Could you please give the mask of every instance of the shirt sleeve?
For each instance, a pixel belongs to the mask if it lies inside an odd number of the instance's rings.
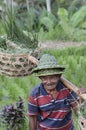
[[[28,110],[27,115],[29,116],[38,115],[38,107],[36,99],[34,97],[30,96],[28,100]]]

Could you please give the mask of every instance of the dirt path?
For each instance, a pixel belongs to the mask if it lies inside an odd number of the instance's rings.
[[[57,49],[70,47],[77,46],[81,46],[86,45],[86,42],[64,42],[52,41],[49,41],[45,42],[39,42],[39,47],[42,49],[48,48],[49,49]]]

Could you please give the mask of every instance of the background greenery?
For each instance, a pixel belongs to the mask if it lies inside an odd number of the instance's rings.
[[[6,14],[5,10],[9,9],[10,6],[10,1],[6,3],[2,0],[1,2],[0,0],[0,10],[1,8],[0,17],[0,35],[7,35],[10,40],[12,40],[17,41],[10,36],[14,36],[18,38],[17,40],[22,41],[22,39],[25,40],[26,45],[30,46],[28,40],[29,33],[32,39],[32,34],[37,33],[39,42],[40,41],[52,40],[69,41],[80,41],[78,42],[86,41],[86,1],[84,0],[51,0],[51,10],[49,13],[46,7],[46,0],[41,0],[30,1],[27,5],[28,0],[16,0],[12,7],[12,11],[16,10],[15,12]],[[86,74],[85,70],[86,68],[86,46],[82,46],[78,47],[73,47],[65,49],[53,50],[42,50],[41,55],[44,53],[48,53],[52,54],[56,57],[59,64],[63,64],[66,68],[64,75],[66,78],[77,86],[81,86],[86,87],[86,78],[85,80]],[[40,81],[37,77],[34,77],[34,75],[29,76],[20,78],[14,78],[0,75],[0,110],[3,106],[8,105],[14,103],[20,95],[23,99],[25,104],[25,108],[27,111],[28,96],[30,91],[33,86],[37,85]],[[75,130],[77,130],[77,119],[74,115]],[[3,17],[7,19],[3,21],[8,22],[5,24],[7,28],[4,28],[3,23],[2,25],[3,19]],[[0,127],[1,130],[5,129]],[[13,0],[11,0],[11,2],[14,2]],[[15,24],[17,26],[14,26],[14,22]],[[27,124],[27,128],[28,130],[28,126]],[[7,18],[8,15],[8,20]]]
[[[74,48],[76,47],[71,48],[56,50],[43,50],[42,53],[49,53],[54,55],[57,59],[59,63],[59,64],[63,64],[66,68],[66,70],[64,74],[64,78],[65,77],[74,84],[78,87],[81,86],[86,87],[86,81],[85,79],[86,75],[85,71],[86,65],[86,46],[80,46],[82,47]],[[41,81],[36,77],[33,76],[35,75],[30,75],[32,76],[29,76],[21,78],[14,78],[2,76],[0,76],[0,94],[0,107],[4,106],[4,105],[12,103],[16,100],[18,96],[20,96],[24,99],[25,103],[26,110],[27,108],[28,96],[31,88],[39,83]],[[75,121],[75,125],[76,125],[75,129],[77,130],[77,125],[76,121]],[[74,120],[77,120],[78,119],[74,117]]]
[[[16,18],[15,23],[17,24],[18,30],[20,30],[21,33],[23,31],[28,32],[34,32],[38,33],[39,40],[61,40],[65,41],[69,40],[74,41],[86,41],[86,2],[85,0],[55,0],[51,0],[51,11],[48,11],[46,1],[48,0],[37,0],[33,1],[25,0],[15,0],[15,2],[12,0],[5,0],[5,2],[2,0],[1,3],[1,9],[0,18],[2,18],[3,14],[5,17],[5,10],[9,8],[12,1],[12,5],[13,11],[12,13],[11,11],[12,19],[10,20],[13,21],[16,16]],[[6,32],[7,31],[3,31],[3,27],[1,27],[1,23],[1,19],[0,22],[0,26],[1,28],[0,31],[1,34],[5,34]],[[12,26],[10,26],[10,28],[14,27],[14,28],[16,27],[12,24]],[[13,14],[15,14],[14,11],[16,10],[16,14],[17,15],[12,15]]]

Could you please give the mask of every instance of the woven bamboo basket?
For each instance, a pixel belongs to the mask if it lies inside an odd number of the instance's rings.
[[[37,65],[33,63],[37,62],[36,61],[38,57],[40,51],[38,47],[38,41],[32,43],[33,46],[34,44],[34,48],[31,48],[26,46],[22,44],[21,45],[19,44],[20,45],[14,44],[16,43],[7,39],[7,36],[1,36],[0,39],[1,40],[0,45],[0,74],[2,75],[14,77],[18,77],[30,75],[32,72],[33,67],[34,67]],[[30,44],[29,42],[28,46]]]
[[[36,59],[34,56],[30,56],[30,54],[29,53],[21,54],[11,54],[0,52],[0,74],[2,75],[14,77],[18,77],[30,75],[32,72],[33,67],[35,67],[35,64],[34,63]]]
[[[78,120],[78,130],[86,130],[86,101],[81,104],[80,105],[80,112]]]
[[[81,115],[78,119],[78,130],[86,130],[86,119],[82,116]]]

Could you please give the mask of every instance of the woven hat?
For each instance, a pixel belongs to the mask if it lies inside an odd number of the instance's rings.
[[[33,69],[33,73],[37,76],[39,77],[40,76],[54,75],[61,74],[64,72],[65,69],[66,68],[58,64],[56,58],[53,56],[48,54],[44,54],[40,59],[40,60],[36,68]]]

